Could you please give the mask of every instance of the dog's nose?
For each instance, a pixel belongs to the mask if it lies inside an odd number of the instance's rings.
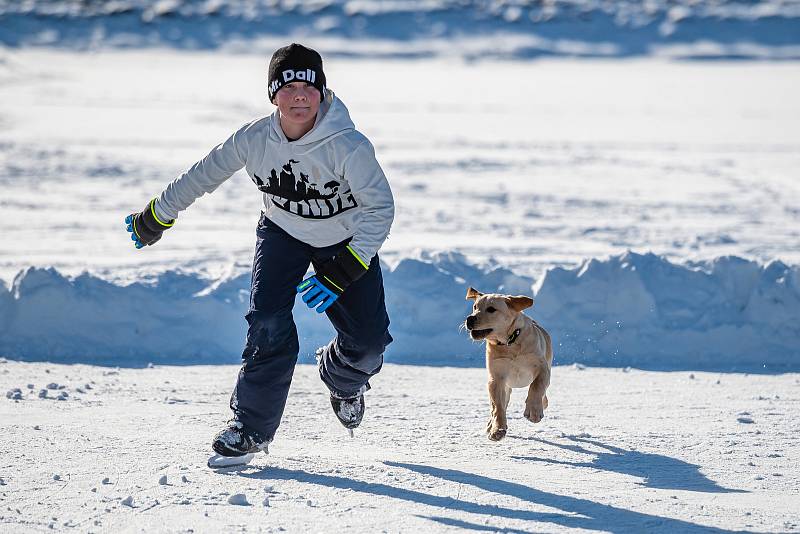
[[[475,321],[475,316],[471,315],[467,317],[466,321],[466,325],[469,330],[473,329]]]

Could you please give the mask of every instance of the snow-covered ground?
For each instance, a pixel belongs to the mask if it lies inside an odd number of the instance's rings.
[[[488,412],[484,370],[387,365],[373,381],[365,421],[352,440],[331,414],[325,389],[312,365],[298,365],[284,418],[269,456],[260,455],[251,466],[214,472],[205,467],[211,436],[228,416],[227,400],[238,369],[234,366],[199,366],[126,369],[4,361],[0,362],[0,393],[19,388],[21,400],[0,399],[0,447],[6,452],[0,466],[0,531],[9,532],[75,531],[80,532],[319,532],[432,532],[466,531],[514,533],[580,531],[631,532],[793,532],[800,529],[800,484],[798,436],[800,429],[800,376],[657,372],[565,366],[555,368],[545,420],[535,426],[522,418],[524,390],[512,394],[508,438],[493,444],[483,434]]]
[[[677,1],[608,2],[596,0],[371,2],[326,0],[312,2],[139,0],[0,2],[0,447],[0,531],[171,532],[289,531],[380,532],[468,531],[517,533],[573,530],[624,532],[791,532],[800,529],[800,447],[800,374],[769,374],[800,369],[800,62],[797,2]],[[265,96],[268,53],[293,39],[321,49],[330,86],[346,102],[358,127],[373,140],[397,200],[397,219],[382,252],[394,341],[386,355],[388,363],[372,383],[365,422],[352,440],[334,419],[314,366],[298,365],[283,424],[270,453],[246,468],[213,473],[205,467],[211,436],[226,419],[237,366],[187,364],[236,362],[243,340],[248,275],[261,196],[243,172],[191,207],[155,247],[135,251],[121,221],[243,123],[273,111]],[[469,309],[463,295],[470,284],[481,290],[536,295],[531,314],[554,334],[556,363],[545,420],[535,427],[522,418],[522,391],[512,397],[509,437],[496,444],[482,434],[488,412],[481,347],[457,329]],[[302,361],[332,334],[326,320],[297,306]],[[667,62],[667,57],[770,58],[788,61]]]

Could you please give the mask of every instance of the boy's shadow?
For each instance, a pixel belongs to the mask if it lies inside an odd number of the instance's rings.
[[[583,454],[596,456],[590,462],[569,462],[544,457],[522,456],[512,456],[512,458],[524,460],[577,467],[587,467],[630,475],[644,479],[643,485],[651,488],[684,490],[713,493],[746,493],[746,491],[721,487],[701,473],[700,466],[667,456],[630,450],[605,444],[595,440],[572,436],[567,437],[576,444],[561,444],[538,438],[532,439],[545,444]],[[589,444],[602,450],[589,450],[581,444]]]
[[[440,510],[449,510],[493,518],[503,518],[527,521],[532,523],[546,523],[570,528],[635,533],[651,531],[715,534],[738,532],[710,526],[696,524],[686,520],[670,518],[627,509],[578,497],[549,493],[523,484],[452,469],[446,469],[411,463],[384,461],[385,465],[460,484],[467,484],[484,491],[500,495],[500,504],[487,504],[472,502],[449,496],[441,496],[379,482],[369,482],[350,477],[308,472],[300,470],[271,467],[260,470],[223,473],[261,480],[291,480],[327,488],[332,488],[391,498],[427,506]],[[418,515],[440,524],[476,530],[487,530],[486,526],[476,524],[460,519]],[[556,511],[535,511],[511,501],[503,503],[504,497],[512,497],[530,504],[545,506]],[[521,534],[527,531],[512,529],[503,530],[508,533]]]

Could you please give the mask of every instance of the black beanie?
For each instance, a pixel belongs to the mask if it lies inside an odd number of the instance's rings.
[[[276,50],[270,61],[268,73],[268,92],[270,101],[274,103],[274,98],[279,89],[288,83],[295,81],[303,81],[315,87],[320,93],[320,102],[324,99],[326,79],[323,70],[322,59],[319,53],[302,45],[294,43]]]

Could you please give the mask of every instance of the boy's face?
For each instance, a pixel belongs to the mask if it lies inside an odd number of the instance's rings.
[[[287,120],[292,123],[299,125],[304,125],[315,120],[320,104],[320,93],[314,86],[301,81],[287,83],[275,94],[274,100],[280,111],[282,121]]]

